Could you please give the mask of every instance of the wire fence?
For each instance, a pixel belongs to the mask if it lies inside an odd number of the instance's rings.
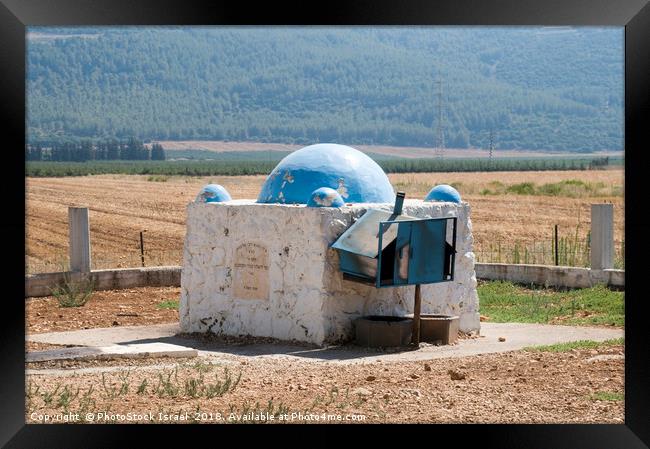
[[[557,244],[557,259],[555,249],[555,241],[551,239],[544,241],[525,242],[500,240],[483,243],[477,242],[474,249],[477,262],[484,263],[527,264],[554,265],[567,266],[580,267],[590,267],[590,244],[589,239],[574,239],[566,237],[559,237]],[[183,250],[178,248],[173,250],[152,250],[144,252],[144,264],[139,250],[121,254],[104,252],[92,253],[92,270],[106,269],[182,265],[183,259]],[[25,269],[28,274],[65,271],[69,270],[69,263],[66,257],[60,256],[49,260],[33,260],[26,261]],[[625,269],[625,241],[615,242],[614,268]]]
[[[140,253],[140,249],[132,251],[124,252],[120,254],[113,252],[91,252],[91,270],[164,266],[168,266],[172,265],[177,266],[182,265],[183,249],[165,250],[146,250],[143,257]],[[69,269],[69,261],[67,256],[58,255],[50,259],[30,259],[26,260],[25,269],[27,274],[68,271]]]
[[[578,238],[574,236],[558,237],[557,242],[553,239],[534,241],[500,240],[483,242],[475,240],[474,251],[477,262],[484,263],[527,264],[554,265],[580,267],[589,267],[591,263],[590,239],[588,234],[586,238]],[[139,247],[122,251],[100,251],[91,253],[91,270],[108,269],[182,265],[183,259],[183,248],[161,250],[157,249],[146,249],[142,255]],[[69,262],[67,254],[58,254],[49,259],[36,259],[27,257],[25,261],[25,269],[28,274],[69,271]],[[614,268],[625,269],[625,241],[614,242]]]
[[[555,238],[543,241],[524,242],[516,241],[503,241],[499,240],[476,245],[474,250],[477,262],[486,263],[529,264],[552,265],[580,267],[591,267],[591,247],[589,238],[579,239],[568,237],[558,237],[556,246]],[[625,269],[625,240],[614,244],[614,268]]]

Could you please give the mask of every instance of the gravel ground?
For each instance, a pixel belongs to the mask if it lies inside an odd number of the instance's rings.
[[[78,415],[77,422],[191,422],[218,423],[238,421],[269,422],[279,422],[284,415],[289,422],[339,422],[338,417],[349,422],[398,423],[622,423],[624,419],[624,362],[622,345],[589,350],[575,350],[563,353],[542,353],[521,351],[450,359],[344,364],[309,361],[286,357],[213,356],[190,359],[157,358],[43,362],[27,364],[27,423],[59,421]],[[26,308],[28,334],[88,328],[177,322],[179,312],[156,307],[160,302],[179,298],[179,288],[145,288],[121,291],[97,292],[84,307],[61,309],[54,298],[28,299]],[[26,342],[26,351],[36,351],[62,347],[58,345]],[[220,338],[218,344],[244,345],[252,342],[245,339]],[[217,343],[213,337],[205,336],[205,343]],[[85,421],[85,413],[93,413],[93,421]],[[106,413],[106,418],[98,418],[98,413]],[[256,342],[275,343],[270,339]]]
[[[53,364],[30,364],[30,368],[112,366],[112,372],[77,373],[73,375],[31,374],[27,376],[27,423],[43,422],[44,416],[62,420],[65,412],[79,415],[79,422],[84,422],[87,413],[93,413],[93,422],[98,422],[98,413],[106,413],[107,418],[99,418],[99,422],[202,422],[209,423],[238,421],[279,422],[285,416],[289,422],[325,422],[327,413],[333,415],[329,422],[345,421],[381,423],[622,423],[624,419],[624,372],[623,345],[589,350],[574,350],[563,353],[516,352],[414,362],[386,362],[343,365],[325,362],[316,363],[280,357],[229,357],[228,363],[212,365],[217,359],[209,358],[173,362],[177,369],[144,370],[147,364],[161,363],[161,359],[141,360],[115,372],[115,367],[124,362],[57,362]],[[220,391],[229,375],[231,383],[227,391]]]

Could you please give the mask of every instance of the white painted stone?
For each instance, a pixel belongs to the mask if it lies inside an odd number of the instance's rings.
[[[347,228],[370,207],[392,211],[394,204],[356,204],[339,208],[309,208],[303,205],[259,204],[251,200],[235,200],[223,203],[189,203],[187,210],[187,234],[185,240],[181,285],[180,324],[184,332],[211,332],[229,335],[251,335],[303,341],[319,344],[343,342],[353,338],[353,320],[361,315],[380,314],[403,316],[413,312],[414,286],[378,288],[344,280],[339,269],[338,251],[328,248]],[[479,330],[480,325],[469,205],[406,200],[403,207],[404,214],[418,218],[458,217],[455,276],[454,282],[422,285],[422,313],[439,313],[460,315],[460,330],[467,332]],[[242,253],[237,258],[237,249],[250,244],[250,260],[242,261]],[[246,275],[241,275],[241,270],[248,270]]]

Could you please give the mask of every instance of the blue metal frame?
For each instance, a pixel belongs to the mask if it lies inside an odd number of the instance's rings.
[[[443,218],[434,218],[410,220],[389,220],[379,222],[379,229],[377,265],[375,285],[378,288],[454,281],[457,217],[445,217]],[[387,228],[395,224],[398,226],[402,225],[408,227],[408,266],[406,279],[399,275],[398,258],[397,250],[401,238],[403,244],[405,234],[399,231],[396,240],[396,252],[394,262],[395,266],[393,270],[393,284],[382,284],[381,274],[383,238],[384,233]],[[426,226],[425,222],[441,222],[445,222],[442,243],[439,247],[443,248],[443,253],[436,252],[436,256],[441,256],[440,264],[435,264],[432,268],[418,261],[426,258],[427,251],[423,252],[422,246],[432,242],[427,240],[418,229],[419,226]],[[450,267],[444,266],[447,262],[447,238],[446,233],[448,220],[453,220]],[[442,278],[434,276],[434,271],[442,272]],[[450,277],[445,280],[445,274]],[[399,246],[401,250],[405,246]],[[422,258],[421,254],[426,254]]]

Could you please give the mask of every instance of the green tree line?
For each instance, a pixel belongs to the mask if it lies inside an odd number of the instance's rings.
[[[111,161],[63,162],[34,161],[26,163],[26,176],[33,177],[84,176],[98,174],[118,174],[204,176],[247,175],[268,175],[277,164],[277,161],[259,160],[211,160],[209,161]],[[487,160],[483,159],[455,159],[439,160],[431,158],[427,159],[386,159],[375,161],[388,173],[433,172],[515,171],[564,170],[578,170],[601,169],[613,164],[621,164],[623,160],[604,157],[598,158],[553,159],[526,159],[520,158]]]
[[[113,139],[105,141],[92,142],[88,139],[77,142],[61,142],[26,144],[25,157],[26,161],[76,162],[122,160],[144,160],[161,161],[166,159],[165,151],[160,143],[153,143],[150,148],[141,141],[135,138],[130,138],[127,142],[122,142]]]

